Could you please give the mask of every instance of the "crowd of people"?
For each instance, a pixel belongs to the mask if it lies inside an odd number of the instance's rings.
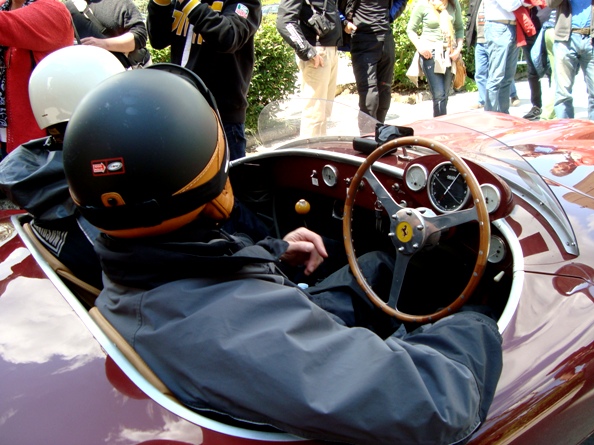
[[[171,62],[186,67],[200,76],[216,99],[233,160],[246,155],[245,121],[248,91],[254,66],[254,36],[262,20],[261,4],[256,0],[185,2],[166,0],[150,0],[146,22],[132,0],[3,0],[0,5],[0,148],[3,156],[21,144],[45,134],[35,123],[28,101],[27,81],[36,64],[50,52],[75,43],[96,46],[109,50],[128,68],[146,67],[151,63],[147,40],[156,49],[171,48]],[[458,0],[416,0],[412,4],[407,34],[416,51],[408,72],[412,80],[425,75],[432,97],[435,117],[446,114],[448,98],[452,91],[455,61],[462,57],[463,44],[474,48],[475,64],[473,72],[479,95],[477,103],[469,107],[509,113],[509,107],[519,104],[514,82],[520,50],[526,63],[532,108],[524,117],[531,120],[574,117],[572,88],[581,67],[588,91],[588,118],[594,120],[594,57],[592,53],[592,4],[586,0],[471,0],[465,12]],[[395,57],[391,23],[402,14],[408,3],[403,0],[282,0],[277,15],[277,29],[285,41],[294,49],[301,80],[301,95],[306,100],[301,129],[304,136],[324,135],[326,116],[331,112],[338,74],[338,52],[346,48],[350,53],[361,111],[384,123],[391,102]],[[543,93],[541,79],[547,76],[549,85]]]
[[[150,0],[146,25],[132,0],[0,0],[0,139],[4,158],[0,164],[0,189],[31,214],[34,232],[60,260],[90,273],[86,280],[102,290],[95,305],[183,403],[194,409],[223,413],[233,418],[269,425],[307,438],[354,443],[464,443],[486,417],[502,367],[501,339],[494,319],[471,308],[411,332],[375,307],[364,320],[356,308],[369,304],[346,265],[309,289],[301,289],[283,271],[283,265],[300,266],[308,276],[330,255],[321,236],[302,227],[279,238],[252,239],[244,234],[228,232],[226,224],[240,209],[229,180],[229,161],[245,156],[247,94],[254,66],[254,36],[263,18],[259,0]],[[459,0],[415,0],[406,32],[418,52],[411,66],[427,77],[435,116],[446,115],[455,62],[461,56],[464,40],[480,55],[480,99],[485,110],[508,113],[519,48],[523,48],[528,64],[532,108],[529,119],[544,117],[540,77],[548,71],[555,91],[553,106],[556,117],[573,117],[572,89],[579,67],[583,70],[589,94],[589,118],[594,120],[593,20],[591,0],[551,0],[527,3],[517,0],[479,0],[470,4],[468,28],[464,29]],[[360,110],[384,123],[390,103],[395,60],[392,24],[408,4],[402,0],[282,0],[276,22],[281,36],[295,50],[304,98],[332,101],[336,87],[338,50],[349,40]],[[394,259],[378,251],[359,259],[368,279],[380,285],[393,276]],[[327,109],[309,101],[301,131],[308,136],[324,135]],[[171,63],[151,64],[146,51],[147,40],[156,49],[171,47]],[[228,341],[238,332],[251,343]],[[368,392],[353,384],[353,380],[366,383]],[[32,187],[43,187],[44,194],[30,193]],[[337,365],[344,365],[349,372],[336,373]],[[85,250],[72,249],[79,239]],[[547,57],[534,57],[539,47]]]

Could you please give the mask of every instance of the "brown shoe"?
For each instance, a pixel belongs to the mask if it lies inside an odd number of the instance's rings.
[[[511,107],[512,106],[516,107],[520,105],[520,99],[516,96],[514,96],[510,98]]]
[[[476,103],[472,105],[471,104],[470,109],[479,109],[484,107],[484,104],[478,103]]]

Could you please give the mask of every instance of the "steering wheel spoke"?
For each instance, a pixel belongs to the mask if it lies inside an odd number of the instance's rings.
[[[470,207],[472,208],[435,216],[426,216],[426,220],[432,225],[435,230],[443,230],[464,224],[465,223],[478,220],[478,216],[476,207]]]
[[[389,193],[370,168],[363,175],[368,184],[372,189],[377,198],[389,215],[393,215],[403,208],[395,201],[390,193]]]
[[[397,305],[398,301],[401,291],[408,264],[411,258],[411,255],[399,254],[397,253],[391,288],[390,291],[388,303],[387,302],[388,306],[397,311]]]

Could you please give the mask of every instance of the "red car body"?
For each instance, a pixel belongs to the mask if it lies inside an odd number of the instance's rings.
[[[499,208],[492,215],[492,225],[503,234],[510,261],[482,278],[496,286],[502,276],[510,291],[498,324],[503,335],[504,369],[487,419],[470,440],[470,444],[578,444],[594,432],[594,122],[571,120],[534,122],[495,113],[471,112],[411,123],[416,136],[424,136],[443,143],[477,166],[483,158],[471,158],[473,152],[489,158],[495,148],[503,154],[513,149],[538,172],[535,179],[550,189],[547,196],[525,194],[526,172],[519,169],[521,186],[515,187],[513,168],[490,171],[488,167],[474,169],[479,182],[495,181],[503,198]],[[108,444],[186,444],[227,445],[272,442],[304,442],[299,438],[275,431],[256,431],[246,427],[227,425],[194,413],[157,391],[129,362],[90,317],[87,310],[48,265],[22,230],[19,211],[2,211],[0,223],[0,443],[25,445],[42,443],[99,445]],[[320,172],[329,161],[338,167],[339,180],[350,178],[365,155],[353,151],[351,138],[324,138],[306,143],[310,155],[300,157],[299,144],[251,156],[236,163],[231,170],[247,168],[247,164],[273,162],[276,169],[290,164],[291,168],[277,172],[273,181],[310,193],[320,191],[325,185],[312,180],[312,172]],[[430,206],[424,192],[417,195],[406,190],[405,177],[409,163],[423,162],[424,155],[382,157],[381,181],[414,205]],[[553,174],[557,164],[568,161],[575,164],[573,171],[564,175]],[[335,187],[322,192],[343,199],[346,187]]]

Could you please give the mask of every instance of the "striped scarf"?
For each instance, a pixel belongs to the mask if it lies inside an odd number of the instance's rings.
[[[4,46],[0,46],[0,127],[7,128],[7,118],[5,97],[6,87],[6,75],[7,67],[5,64],[5,53],[8,48]],[[0,6],[0,12],[5,11],[9,11],[12,3],[12,0],[8,0]],[[28,5],[36,0],[26,0],[23,7]]]

